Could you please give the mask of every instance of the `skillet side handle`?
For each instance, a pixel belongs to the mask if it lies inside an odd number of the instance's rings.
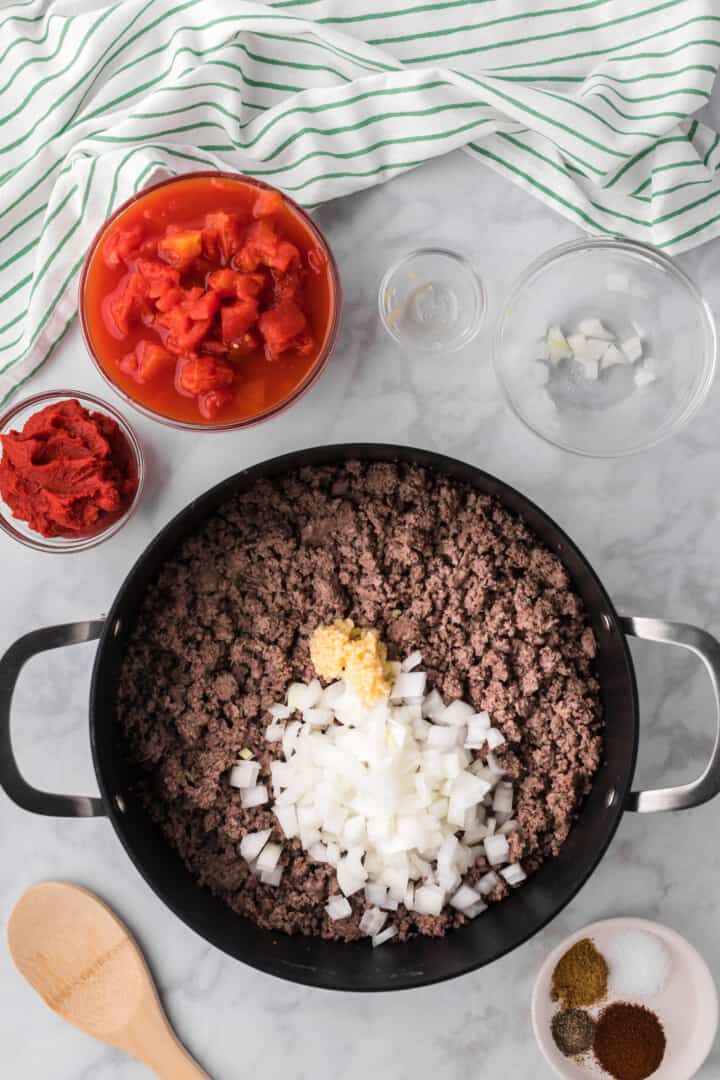
[[[720,792],[720,643],[706,631],[687,624],[647,618],[622,617],[618,622],[626,635],[653,642],[675,645],[688,650],[698,656],[705,666],[712,685],[716,715],[716,732],[712,755],[702,774],[695,780],[689,783],[669,788],[630,792],[626,802],[626,809],[639,812],[652,812],[689,809],[707,802]]]
[[[0,785],[11,799],[22,808],[34,813],[60,817],[95,817],[107,815],[101,798],[55,794],[38,790],[26,782],[18,769],[13,750],[11,734],[11,706],[14,690],[21,670],[28,660],[41,652],[73,644],[95,640],[100,637],[104,626],[103,619],[48,627],[28,633],[11,645],[0,661]]]

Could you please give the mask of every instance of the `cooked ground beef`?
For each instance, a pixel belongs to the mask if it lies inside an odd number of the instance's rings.
[[[333,868],[308,859],[297,839],[287,843],[269,808],[241,809],[240,793],[228,786],[227,773],[242,748],[250,748],[261,763],[261,781],[269,785],[272,754],[264,738],[269,704],[283,699],[289,681],[312,678],[308,640],[316,626],[343,616],[379,629],[395,659],[420,648],[429,682],[448,700],[461,698],[489,714],[508,740],[498,754],[513,779],[520,832],[511,836],[511,851],[529,873],[560,850],[601,759],[602,729],[598,685],[593,675],[594,637],[563,565],[522,522],[493,499],[472,488],[416,466],[355,462],[307,469],[272,482],[261,482],[226,504],[167,563],[148,592],[132,632],[120,682],[118,714],[131,754],[145,775],[140,797],[197,880],[263,927],[343,939],[356,938],[364,903],[361,893],[352,898],[353,917],[332,923],[323,909],[329,895],[338,891]],[[259,883],[237,851],[243,834],[265,828],[284,844],[282,881],[278,889]],[[438,936],[465,919],[453,910],[431,918],[401,908],[393,918],[402,941],[414,932]],[[489,869],[481,856],[465,879],[472,884]],[[500,901],[508,890],[503,881],[491,898]]]

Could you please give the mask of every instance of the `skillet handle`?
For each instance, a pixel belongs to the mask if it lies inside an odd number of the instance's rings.
[[[35,655],[48,650],[98,639],[103,631],[104,620],[97,620],[47,627],[28,633],[11,645],[0,661],[0,785],[11,799],[22,808],[35,813],[61,817],[94,817],[107,815],[101,798],[57,794],[41,791],[28,784],[19,771],[13,751],[11,735],[11,702],[19,674],[25,663]]]
[[[625,805],[626,809],[639,812],[653,812],[688,809],[698,806],[708,801],[720,792],[720,643],[706,631],[687,624],[648,618],[621,617],[619,621],[621,628],[626,635],[649,641],[675,645],[690,651],[700,658],[706,669],[712,685],[716,714],[716,735],[711,757],[702,774],[695,780],[689,783],[669,788],[630,792]]]

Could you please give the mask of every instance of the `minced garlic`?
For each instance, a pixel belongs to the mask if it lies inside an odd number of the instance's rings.
[[[387,660],[387,650],[377,630],[356,628],[352,619],[337,620],[331,625],[318,627],[312,635],[310,645],[311,659],[319,677],[331,682],[344,676],[365,705],[374,705],[381,697],[389,695],[392,687],[393,667]]]

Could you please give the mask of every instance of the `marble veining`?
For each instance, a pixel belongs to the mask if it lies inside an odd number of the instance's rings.
[[[320,383],[295,409],[269,424],[239,434],[195,436],[166,429],[134,413],[129,415],[149,452],[148,490],[138,515],[117,538],[79,557],[33,553],[0,536],[0,650],[25,631],[48,624],[95,617],[107,609],[125,573],[156,531],[189,500],[216,481],[247,465],[295,448],[339,440],[389,441],[436,449],[478,464],[526,492],[560,522],[590,558],[621,611],[692,621],[720,635],[720,576],[717,571],[720,512],[719,383],[698,416],[678,438],[626,461],[590,461],[567,455],[533,437],[505,407],[489,363],[490,331],[502,296],[519,271],[546,248],[579,235],[574,226],[457,152],[373,190],[319,209],[317,216],[337,254],[345,290],[345,319],[338,352]],[[492,967],[439,987],[393,995],[355,996],[308,990],[260,975],[205,945],[170,914],[139,878],[104,820],[64,821],[30,816],[0,795],[0,915],[3,923],[22,888],[42,878],[68,879],[95,889],[122,914],[146,950],[170,1014],[184,1040],[216,1080],[262,1075],[270,1080],[460,1080],[469,1077],[551,1080],[529,1030],[529,999],[533,978],[545,953],[567,933],[601,917],[623,914],[657,918],[689,937],[720,979],[717,888],[720,872],[716,803],[684,814],[625,818],[606,858],[577,898],[547,930]],[[485,281],[489,303],[483,332],[466,350],[444,360],[405,354],[386,337],[376,314],[376,289],[384,267],[402,251],[436,241],[471,253]],[[13,724],[21,766],[34,784],[63,792],[93,793],[86,716],[92,644],[34,659],[18,691]],[[633,646],[643,706],[639,783],[654,785],[681,781],[697,773],[709,750],[713,731],[709,688],[693,660],[650,646]],[[0,949],[0,1072],[11,1080],[142,1080],[145,1068],[82,1035],[56,1018],[15,973],[5,949]],[[87,360],[77,326],[27,388],[29,393],[62,386],[113,396]],[[680,258],[720,315],[720,245],[717,241]],[[700,1080],[720,1077],[720,1046],[699,1073]],[[720,121],[718,94],[710,119]]]

